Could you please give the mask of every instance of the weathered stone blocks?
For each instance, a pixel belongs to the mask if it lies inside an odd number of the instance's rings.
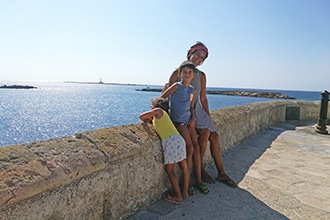
[[[117,219],[126,217],[137,210],[144,207],[159,198],[169,185],[164,168],[160,141],[151,124],[142,123],[101,129],[79,133],[72,137],[66,137],[31,143],[0,148],[0,219]],[[223,151],[228,151],[250,136],[271,125],[285,120],[285,107],[300,107],[300,120],[317,120],[319,111],[319,102],[289,101],[283,100],[248,104],[220,109],[212,111],[211,115],[220,137],[221,146]],[[205,155],[205,163],[213,162],[208,149]]]

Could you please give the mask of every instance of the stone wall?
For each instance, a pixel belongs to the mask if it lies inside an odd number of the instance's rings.
[[[88,219],[117,219],[124,218],[158,199],[169,186],[164,168],[160,141],[152,126],[143,122],[136,124],[101,129],[79,133],[72,137],[66,137],[31,143],[4,147],[0,147],[0,219],[77,219],[81,220]],[[210,113],[221,138],[222,151],[228,151],[253,134],[277,122],[286,121],[286,108],[296,106],[299,110],[299,120],[315,120],[316,124],[320,109],[319,102],[289,101],[275,101],[255,103],[215,110]],[[209,151],[207,151],[205,157],[206,162],[212,161]]]

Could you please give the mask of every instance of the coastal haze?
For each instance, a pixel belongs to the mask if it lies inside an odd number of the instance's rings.
[[[200,68],[207,73],[207,86],[212,87],[313,91],[329,90],[330,37],[330,2],[322,0],[314,1],[307,0],[245,1],[241,0],[235,1],[173,1],[61,1],[28,1],[18,0],[16,1],[0,1],[0,27],[2,31],[0,38],[0,82],[7,80],[81,81],[86,82],[94,82],[102,78],[103,82],[157,85],[162,85],[167,82],[170,74],[186,57],[186,53],[190,46],[200,40],[208,46],[210,53],[208,58]]]

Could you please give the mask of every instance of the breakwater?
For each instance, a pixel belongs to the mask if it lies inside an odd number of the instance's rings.
[[[160,141],[152,126],[144,123],[128,125],[101,129],[79,133],[71,137],[65,137],[19,145],[14,145],[0,148],[0,219],[116,219],[125,218],[159,198],[169,185],[164,168]],[[211,111],[211,115],[218,132],[221,136],[221,145],[224,152],[228,151],[250,136],[267,127],[278,122],[289,120],[314,120],[316,124],[319,114],[320,102],[313,102],[289,100],[278,100],[231,107]],[[207,164],[212,161],[209,149],[204,157]]]
[[[231,90],[225,91],[213,90],[206,90],[206,94],[219,95],[240,96],[256,97],[263,98],[267,98],[286,99],[296,99],[293,97],[286,95],[279,92],[269,92],[255,91],[251,91]],[[161,92],[162,90],[163,89],[153,88],[144,88],[140,89],[137,89],[137,91],[152,92]]]
[[[4,86],[0,86],[0,89],[37,89],[37,87],[26,85],[2,85]]]

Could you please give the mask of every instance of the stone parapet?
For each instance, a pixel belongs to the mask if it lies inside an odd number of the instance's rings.
[[[0,147],[0,219],[117,219],[124,218],[155,201],[169,186],[168,180],[164,168],[160,141],[152,126],[141,122],[141,123],[101,129],[79,133],[72,137],[65,137],[19,145]],[[316,123],[319,116],[320,102],[315,102],[284,100],[255,103],[225,108],[212,111],[211,115],[218,132],[221,137],[221,145],[224,152],[228,151],[250,136],[275,123],[285,121],[288,107],[293,107],[299,109],[299,120],[312,120]],[[205,162],[209,164],[212,160],[209,150],[205,156]]]
[[[215,110],[211,112],[212,119],[220,136],[220,140],[223,151],[227,151],[234,147],[246,139],[260,130],[278,122],[282,122],[286,121],[286,112],[287,108],[295,107],[299,109],[299,116],[298,120],[315,120],[315,124],[319,116],[320,106],[320,102],[293,101],[291,100],[281,100],[279,101],[274,101],[253,103],[245,105],[234,106]]]

